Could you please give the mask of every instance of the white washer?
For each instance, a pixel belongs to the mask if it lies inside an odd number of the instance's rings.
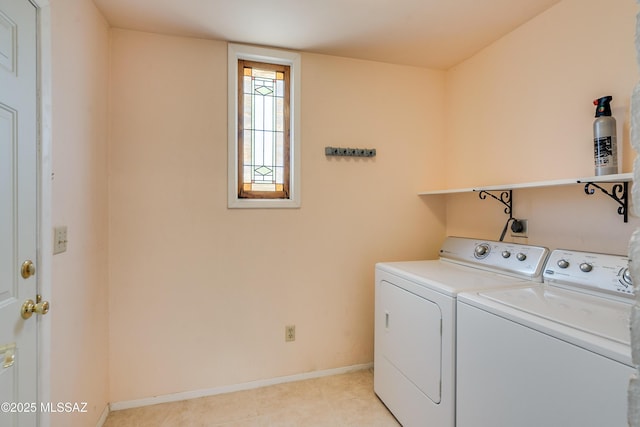
[[[634,370],[631,360],[629,320],[633,291],[625,257],[556,249],[550,256],[544,271],[544,284],[518,288],[465,293],[458,296],[457,427],[627,427],[627,389]]]
[[[380,263],[376,264],[375,293],[374,391],[404,427],[421,426],[453,427],[455,423],[455,364],[456,296],[460,291],[531,284],[531,280],[541,282],[541,272],[549,250],[541,247],[454,237],[448,237],[442,246],[439,260]]]

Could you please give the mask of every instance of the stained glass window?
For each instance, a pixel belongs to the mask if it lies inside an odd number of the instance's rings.
[[[240,60],[239,65],[239,126],[239,187],[238,196],[242,198],[289,198],[289,67],[284,65],[260,63]]]

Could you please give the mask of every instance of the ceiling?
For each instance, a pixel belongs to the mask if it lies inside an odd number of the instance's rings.
[[[439,69],[447,69],[462,61],[560,1],[555,0],[278,0],[93,0],[113,27],[175,35],[198,37],[274,47]]]

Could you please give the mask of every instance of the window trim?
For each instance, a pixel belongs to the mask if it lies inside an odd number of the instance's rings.
[[[229,43],[228,48],[228,208],[299,208],[301,204],[300,195],[300,77],[300,55],[294,52]],[[238,191],[238,75],[238,60],[244,60],[286,65],[290,66],[290,183],[288,199],[272,199],[238,198]]]
[[[243,83],[246,67],[272,71],[282,73],[284,89],[283,97],[284,103],[283,116],[284,120],[282,132],[283,134],[283,147],[285,152],[283,158],[283,189],[270,191],[250,190],[244,190],[245,181],[244,179],[244,159],[240,155],[238,159],[238,175],[239,179],[237,192],[240,198],[275,199],[289,199],[291,179],[290,178],[290,157],[291,153],[290,144],[290,127],[291,123],[290,116],[290,101],[291,97],[290,86],[290,80],[291,67],[287,65],[252,61],[242,59],[238,59],[238,82]],[[237,98],[238,106],[238,153],[243,153],[245,148],[244,120],[245,116],[244,105],[245,90],[244,83],[239,84]]]

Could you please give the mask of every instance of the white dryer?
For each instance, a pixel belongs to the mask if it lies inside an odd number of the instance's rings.
[[[418,426],[455,427],[456,294],[463,291],[528,285],[533,281],[541,282],[542,269],[548,253],[547,248],[519,244],[453,237],[448,237],[440,250],[440,260],[377,263],[375,275],[375,324],[374,391],[404,427]]]
[[[544,284],[514,289],[492,290],[460,294],[458,298],[457,427],[627,427],[627,391],[630,378],[635,370],[631,361],[629,320],[633,291],[625,257],[556,249],[550,256],[544,271]]]

